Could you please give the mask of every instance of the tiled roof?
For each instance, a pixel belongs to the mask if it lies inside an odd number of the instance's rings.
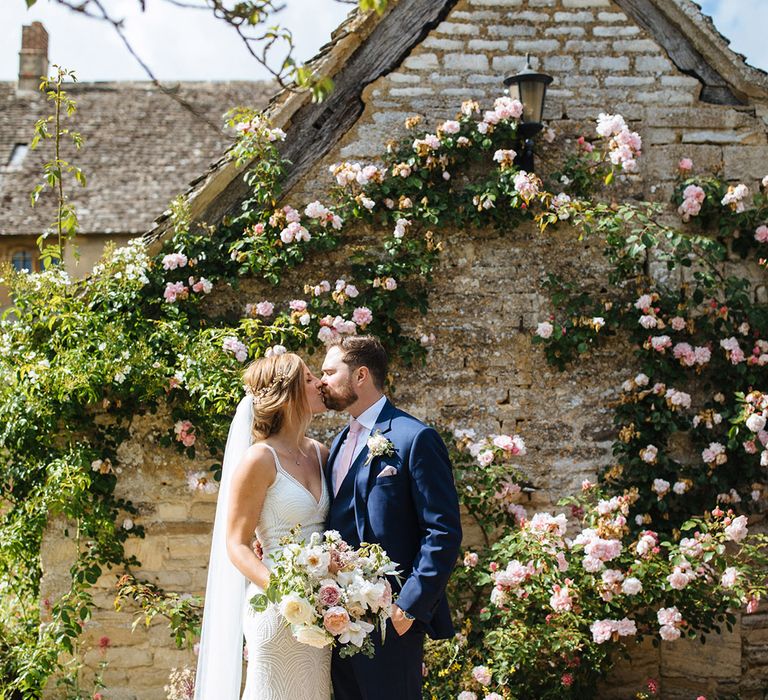
[[[195,114],[148,82],[116,82],[112,83],[80,83],[67,88],[79,108],[69,127],[82,134],[86,143],[78,153],[71,147],[63,154],[82,168],[87,178],[85,190],[71,183],[66,187],[78,209],[82,233],[143,233],[150,228],[154,219],[166,209],[170,200],[181,192],[226,150],[232,139],[222,130],[224,112],[234,106],[245,105],[263,108],[275,90],[274,84],[263,82],[186,82],[179,84],[176,93],[194,110]],[[53,156],[50,142],[28,152],[19,166],[7,166],[16,145],[30,143],[36,120],[50,112],[51,107],[40,93],[17,93],[15,83],[0,82],[0,235],[40,234],[53,218],[53,198],[49,196],[34,209],[30,207],[29,194],[40,178],[42,163]]]

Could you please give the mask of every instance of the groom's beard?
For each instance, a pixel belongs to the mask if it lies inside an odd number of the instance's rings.
[[[325,405],[329,410],[342,411],[359,399],[357,395],[350,382],[341,391],[333,392],[328,386],[324,387],[322,394]]]

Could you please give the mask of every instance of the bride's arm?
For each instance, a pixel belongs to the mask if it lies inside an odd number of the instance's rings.
[[[276,474],[273,458],[270,451],[262,445],[256,444],[250,447],[233,475],[230,505],[227,526],[227,551],[230,559],[239,571],[264,590],[269,582],[269,570],[252,550],[252,542],[255,530],[260,517],[267,490],[274,481]]]

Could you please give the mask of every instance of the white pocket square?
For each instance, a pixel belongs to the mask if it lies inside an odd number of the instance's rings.
[[[397,474],[397,469],[390,465],[387,465],[377,476],[377,478],[380,478]]]

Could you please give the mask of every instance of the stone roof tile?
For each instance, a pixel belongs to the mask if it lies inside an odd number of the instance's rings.
[[[183,82],[175,88],[176,94],[190,106],[194,113],[149,82],[116,82],[112,83],[80,83],[68,86],[68,92],[77,101],[78,111],[68,126],[83,135],[86,143],[78,153],[69,145],[62,156],[81,166],[87,178],[87,187],[82,189],[71,183],[66,187],[78,211],[82,233],[144,233],[168,203],[227,149],[232,138],[224,132],[222,116],[227,109],[239,105],[263,108],[275,90],[274,84],[266,82]],[[43,163],[52,157],[51,143],[42,144],[36,151],[29,151],[20,166],[8,166],[14,147],[31,141],[36,120],[50,112],[50,106],[41,94],[17,93],[15,83],[1,82],[0,90],[0,235],[40,234],[53,218],[54,198],[48,194],[34,210],[29,203],[30,192],[39,180]]]

